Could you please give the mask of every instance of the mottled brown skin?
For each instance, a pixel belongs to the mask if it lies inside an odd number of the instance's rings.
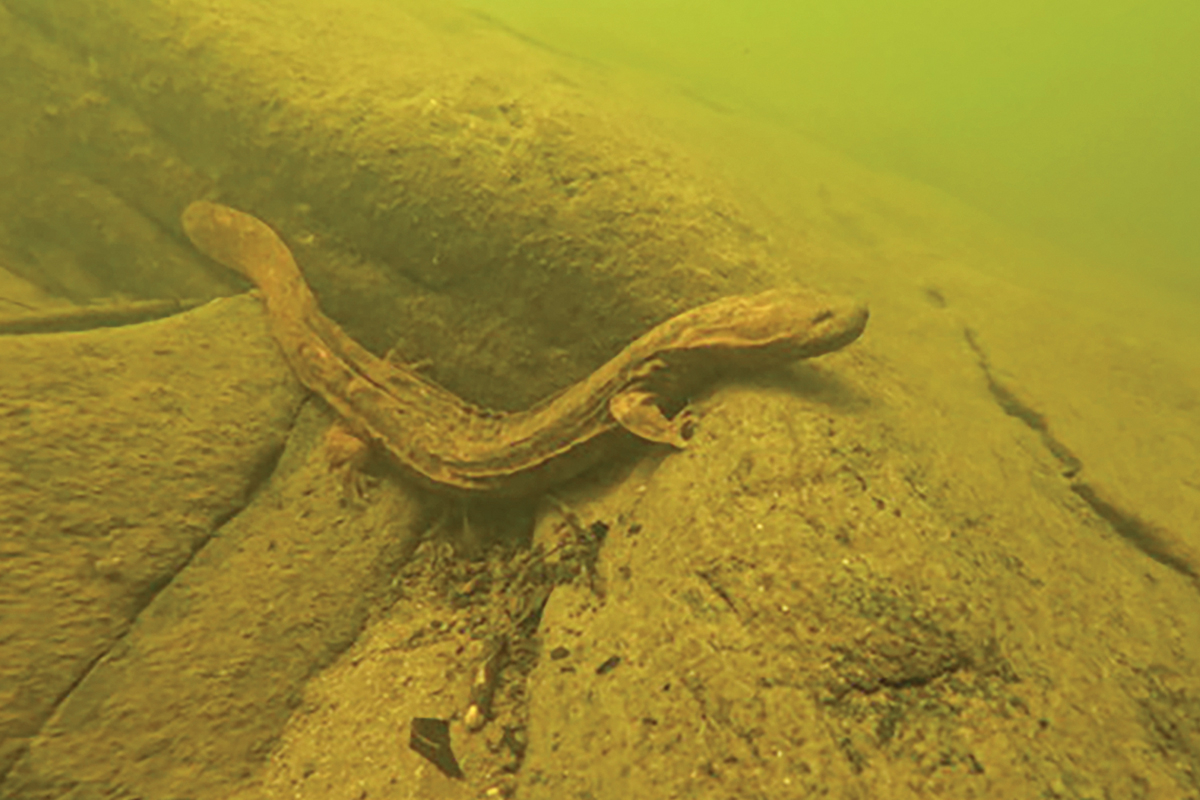
[[[525,411],[509,413],[487,411],[467,403],[403,365],[375,357],[324,316],[285,243],[261,220],[226,206],[202,201],[191,204],[181,216],[184,230],[199,251],[246,276],[259,288],[265,301],[273,335],[299,380],[337,411],[354,435],[384,451],[405,472],[431,488],[473,495],[518,497],[536,494],[579,474],[606,457],[630,437],[684,447],[687,413],[678,413],[691,393],[728,368],[764,368],[824,354],[852,343],[862,332],[869,316],[865,306],[802,293],[770,291],[751,296],[728,297],[687,311],[650,330],[585,379]]]

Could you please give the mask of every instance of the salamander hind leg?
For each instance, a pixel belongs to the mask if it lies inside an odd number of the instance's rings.
[[[344,423],[338,422],[333,424],[326,434],[323,444],[326,462],[331,470],[339,479],[342,485],[343,503],[354,504],[364,501],[372,481],[363,471],[371,456],[370,445],[357,436]]]

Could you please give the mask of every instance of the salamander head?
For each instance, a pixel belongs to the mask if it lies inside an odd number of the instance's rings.
[[[687,322],[678,328],[673,349],[719,351],[733,363],[782,363],[817,356],[840,349],[856,340],[865,328],[870,313],[864,303],[793,290],[771,290],[756,295],[725,298],[694,309],[675,319]]]
[[[779,339],[778,347],[795,359],[809,358],[838,350],[857,340],[864,331],[869,318],[869,311],[865,303],[846,299],[793,296],[783,307],[791,309],[793,324]]]

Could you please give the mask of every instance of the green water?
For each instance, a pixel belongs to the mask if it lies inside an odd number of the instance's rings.
[[[631,65],[665,76],[704,99],[771,120],[835,148],[876,169],[893,171],[945,190],[1000,219],[1064,247],[1095,263],[1114,266],[1160,287],[1200,296],[1200,4],[1191,0],[1125,0],[977,3],[940,0],[807,2],[750,0],[735,3],[712,0],[582,0],[568,4],[534,0],[471,0],[468,4],[553,47],[604,62]]]

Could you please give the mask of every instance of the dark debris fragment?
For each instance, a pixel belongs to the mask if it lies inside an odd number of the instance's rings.
[[[453,753],[451,745],[448,721],[434,718],[412,718],[409,747],[434,764],[448,778],[461,779],[465,777]]]

